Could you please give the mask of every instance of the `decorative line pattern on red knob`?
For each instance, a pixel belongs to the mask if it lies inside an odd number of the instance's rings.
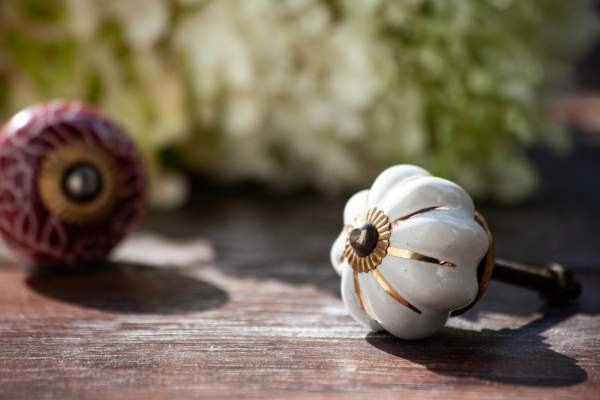
[[[141,215],[146,187],[146,179],[142,160],[134,144],[118,125],[89,106],[80,103],[58,100],[29,108],[17,114],[0,130],[0,230],[7,244],[28,260],[40,264],[62,264],[71,265],[95,260],[104,257],[126,234]],[[111,202],[114,206],[100,218],[80,221],[64,220],[47,203],[49,197],[40,195],[40,169],[49,154],[60,154],[60,149],[76,145],[110,158],[114,166],[111,170],[117,183]]]

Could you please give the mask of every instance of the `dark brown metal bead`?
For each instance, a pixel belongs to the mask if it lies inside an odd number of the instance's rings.
[[[366,257],[374,250],[378,243],[379,235],[376,227],[371,223],[367,222],[351,231],[349,237],[350,244],[357,254],[362,257]]]
[[[102,190],[102,176],[97,167],[90,163],[85,162],[81,162],[74,165],[65,172],[62,181],[62,189],[67,197],[72,201],[78,203],[86,203],[91,201],[98,197]]]

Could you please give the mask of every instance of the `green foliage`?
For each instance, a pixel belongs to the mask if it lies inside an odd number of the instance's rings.
[[[0,2],[0,115],[6,117],[26,105],[56,97],[79,98],[97,104],[129,128],[147,156],[157,183],[165,169],[160,154],[169,154],[179,170],[212,172],[226,179],[254,178],[285,186],[308,183],[334,190],[361,187],[387,165],[403,162],[419,163],[440,175],[455,179],[475,194],[505,201],[517,201],[532,191],[537,180],[524,152],[532,143],[547,143],[561,150],[567,146],[566,136],[544,116],[567,66],[598,24],[590,14],[588,1],[444,0],[372,0],[240,1],[94,0],[23,1]],[[175,195],[158,203],[170,203],[182,198]]]

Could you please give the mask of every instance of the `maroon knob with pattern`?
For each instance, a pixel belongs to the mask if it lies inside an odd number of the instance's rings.
[[[15,115],[0,131],[0,232],[10,248],[27,260],[38,265],[83,265],[105,258],[110,251],[128,232],[139,218],[143,209],[146,186],[146,177],[142,159],[136,147],[122,128],[90,106],[75,102],[58,100],[28,108]]]

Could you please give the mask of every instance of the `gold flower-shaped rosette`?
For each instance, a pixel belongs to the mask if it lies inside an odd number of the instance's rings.
[[[346,227],[347,233],[345,248],[343,254],[347,261],[354,271],[359,272],[368,272],[376,269],[386,255],[390,242],[389,242],[392,227],[386,214],[376,208],[370,208],[357,216],[353,225]],[[368,255],[364,256],[360,256],[351,245],[350,238],[350,233],[354,228],[359,227],[366,223],[370,223],[376,228],[378,236],[376,245]]]

